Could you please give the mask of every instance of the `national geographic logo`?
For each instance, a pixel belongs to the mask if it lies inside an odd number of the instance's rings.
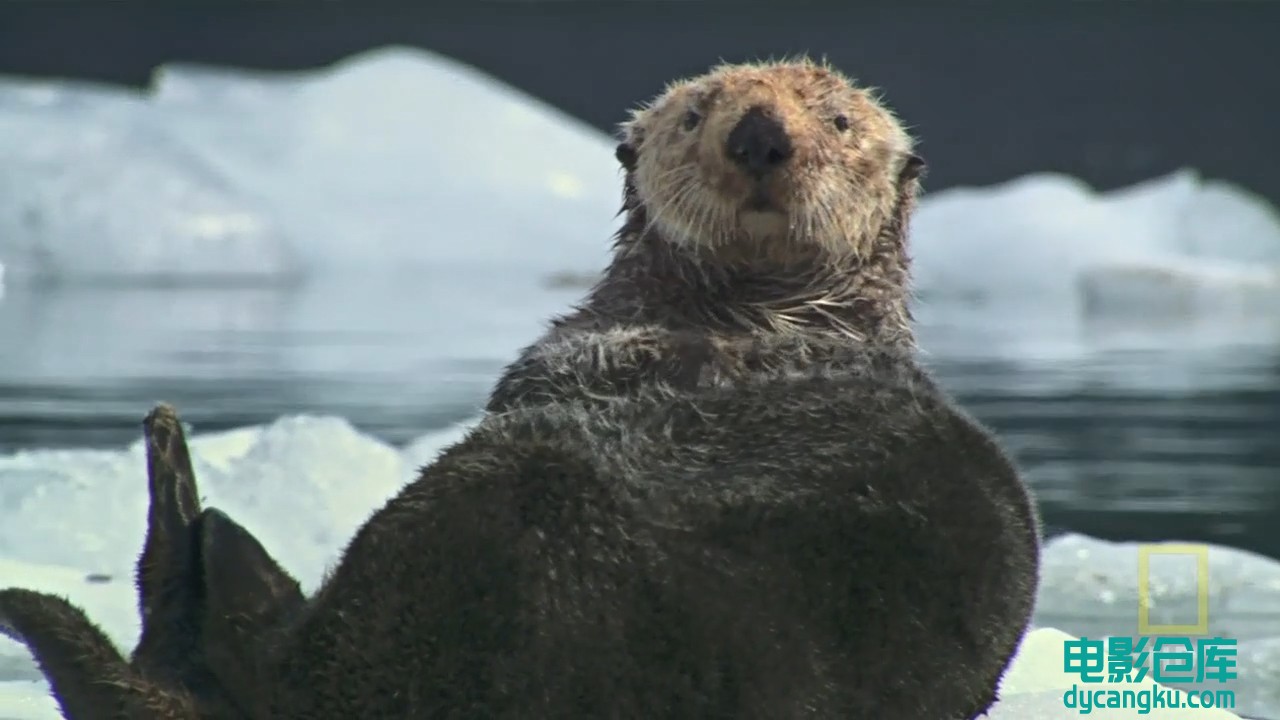
[[[1167,635],[1198,636],[1207,635],[1209,631],[1209,567],[1207,546],[1191,544],[1171,544],[1149,545],[1138,545],[1138,635]],[[1150,619],[1150,565],[1152,556],[1190,556],[1195,558],[1196,570],[1197,608],[1196,622],[1190,625],[1168,624],[1151,624]]]

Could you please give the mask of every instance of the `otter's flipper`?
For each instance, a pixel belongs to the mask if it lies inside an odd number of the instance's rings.
[[[259,636],[304,602],[298,584],[274,562],[254,537],[217,510],[201,511],[190,454],[178,416],[170,406],[158,405],[144,420],[150,501],[147,534],[135,571],[142,636],[128,661],[82,611],[60,597],[19,589],[0,591],[0,632],[26,644],[37,660],[65,714],[70,720],[95,720],[99,718],[239,718],[254,701],[250,680]]]
[[[145,673],[171,677],[184,675],[183,667],[191,663],[198,644],[199,564],[195,522],[201,510],[190,455],[179,419],[172,407],[162,404],[155,407],[144,421],[150,501],[147,533],[135,572],[142,629],[139,643],[133,654],[133,663]]]
[[[144,620],[166,604],[167,596],[174,587],[186,584],[193,551],[190,527],[201,511],[190,455],[179,419],[171,406],[162,404],[155,407],[144,421],[150,502],[147,532],[143,550],[137,566],[136,580],[139,592],[140,611]]]
[[[172,407],[159,404],[144,421],[148,464],[150,503],[147,535],[136,573],[143,630],[132,663],[145,675],[187,688],[208,686],[213,676],[222,681],[229,697],[245,702],[250,696],[237,693],[254,675],[250,665],[259,636],[304,602],[298,583],[273,560],[256,538],[224,513],[214,509],[201,510],[191,458],[179,418]]]
[[[255,537],[221,511],[210,508],[203,513],[200,523],[200,551],[203,563],[206,614],[204,620],[205,653],[210,668],[231,697],[243,699],[260,697],[257,687],[262,675],[255,671],[259,654],[256,649],[263,632],[277,626],[304,604],[304,597],[297,581],[279,566]]]
[[[138,686],[131,681],[132,672],[124,658],[102,631],[87,618],[84,612],[61,597],[22,589],[0,590],[0,633],[26,645],[40,666],[65,717],[74,720],[91,720],[97,718],[129,717],[125,713],[132,704],[129,693]]]

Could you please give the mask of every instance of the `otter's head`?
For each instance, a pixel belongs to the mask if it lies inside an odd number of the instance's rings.
[[[831,68],[804,60],[795,62],[721,66],[700,77],[675,83],[623,126],[623,138],[616,155],[627,171],[633,212],[645,212],[645,222],[668,241],[683,246],[742,257],[778,254],[793,255],[802,248],[865,258],[885,228],[914,199],[923,162],[913,154],[913,141],[896,119],[874,97]]]

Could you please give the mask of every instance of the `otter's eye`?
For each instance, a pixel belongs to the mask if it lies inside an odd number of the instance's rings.
[[[841,132],[845,132],[849,129],[850,125],[848,118],[844,115],[838,115],[834,118],[833,122],[837,130]]]
[[[685,130],[692,130],[697,126],[701,119],[701,117],[696,111],[688,111],[685,115],[682,123]]]

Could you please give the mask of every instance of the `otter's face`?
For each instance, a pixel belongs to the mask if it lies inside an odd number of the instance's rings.
[[[922,162],[912,154],[912,141],[894,117],[867,93],[833,70],[808,62],[727,66],[673,86],[624,126],[625,138],[617,150],[652,224],[671,242],[715,248],[735,247],[747,252],[767,251],[787,241],[805,243],[833,252],[862,254],[896,209],[901,192],[914,193]]]

